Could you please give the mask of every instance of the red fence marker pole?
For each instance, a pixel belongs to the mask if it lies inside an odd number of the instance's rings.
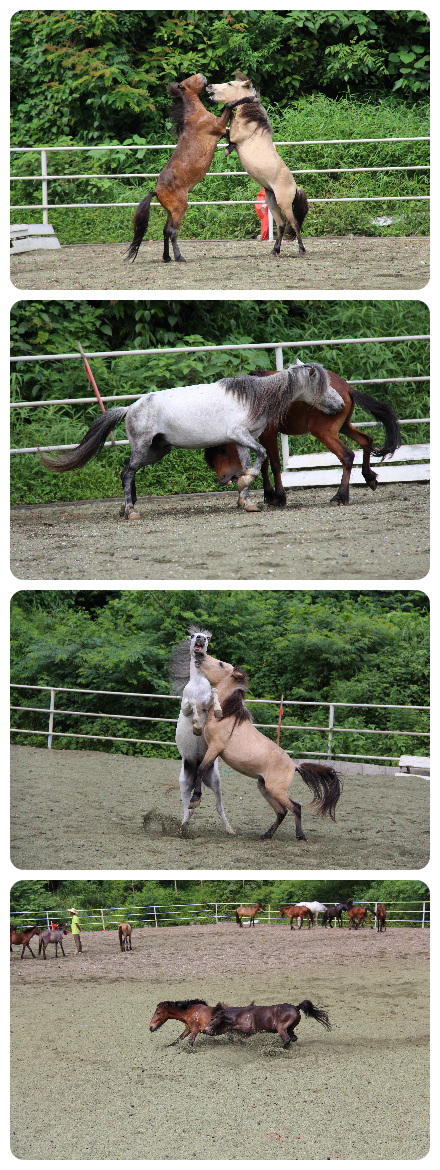
[[[89,387],[92,386],[99,404],[102,412],[105,413],[105,407],[101,398],[97,384],[92,373],[91,368],[80,343],[77,343],[80,352],[83,359],[85,369],[88,377]],[[112,431],[110,433],[110,438],[114,449],[116,449],[116,445]]]

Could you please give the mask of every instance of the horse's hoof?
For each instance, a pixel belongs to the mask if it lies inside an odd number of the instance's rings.
[[[201,797],[192,797],[189,804],[189,809],[192,810],[198,807],[201,803]]]
[[[378,481],[379,480],[375,479],[371,481],[369,481],[368,486],[372,491],[375,491],[378,485]]]
[[[230,835],[236,835],[236,833],[229,825],[226,829],[227,833]]]
[[[176,262],[186,263],[186,261],[184,257],[180,254],[179,256],[175,257]]]
[[[141,514],[133,509],[131,509],[127,517],[128,520],[137,520],[141,518]]]

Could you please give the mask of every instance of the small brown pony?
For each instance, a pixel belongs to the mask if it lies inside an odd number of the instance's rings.
[[[366,909],[359,905],[357,906],[353,906],[349,911],[349,929],[356,929],[360,926],[362,926],[367,920],[370,925],[371,929],[373,929],[374,925],[370,918]]]
[[[237,103],[233,101],[228,103],[218,119],[206,109],[198,96],[205,86],[207,79],[201,72],[180,82],[172,82],[168,88],[172,98],[171,117],[178,135],[177,146],[158,177],[155,187],[139,204],[134,215],[134,236],[125,259],[134,261],[148,226],[151,201],[155,196],[168,214],[163,232],[164,242],[163,259],[164,263],[170,262],[169,245],[171,241],[175,261],[185,262],[177,242],[178,231],[188,206],[188,194],[203,178],[209,169],[219,140],[226,132],[232,109]]]
[[[12,945],[21,945],[22,947],[21,960],[23,958],[26,947],[30,950],[32,957],[36,957],[30,946],[30,939],[34,936],[40,936],[40,929],[36,926],[33,927],[26,930],[21,930],[14,925],[11,925],[10,930],[10,950],[12,953]]]
[[[255,904],[246,906],[240,905],[236,910],[236,921],[241,928],[243,927],[243,917],[249,917],[250,919],[249,926],[255,926],[255,917],[257,913],[263,911],[263,907],[260,901]]]
[[[297,1006],[286,1004],[282,1004],[270,1006],[257,1006],[253,1003],[245,1007],[232,1008],[228,1007],[221,1007],[214,1010],[211,1020],[205,1029],[209,1036],[219,1029],[231,1028],[243,1034],[251,1034],[259,1032],[278,1032],[283,1040],[283,1048],[287,1048],[291,1042],[297,1040],[294,1030],[301,1020],[301,1010],[323,1025],[329,1031],[331,1027],[327,1013],[315,1006],[309,1000],[304,1000]]]
[[[168,1046],[173,1046],[189,1035],[188,1045],[192,1047],[198,1034],[205,1032],[213,1014],[226,1005],[221,1004],[211,1007],[205,1001],[194,999],[181,1001],[163,1001],[158,1004],[149,1026],[150,1032],[155,1032],[169,1019],[179,1020],[185,1023],[185,1029],[178,1038]]]
[[[378,932],[386,931],[386,909],[383,904],[378,903],[376,909],[376,926]]]
[[[303,917],[308,917],[308,930],[313,926],[313,913],[309,908],[303,905],[289,905],[280,909],[280,916],[284,918],[285,914],[290,920],[290,930],[293,930],[294,926],[294,920],[299,918],[299,924],[298,929],[302,928]]]
[[[206,772],[218,756],[239,773],[257,779],[258,790],[276,812],[276,819],[261,839],[270,839],[284,819],[289,810],[295,817],[296,839],[308,841],[301,823],[301,806],[287,795],[297,771],[312,792],[317,811],[322,816],[328,814],[334,821],[336,805],[342,789],[340,777],[331,766],[316,764],[309,761],[296,765],[285,751],[255,728],[244,700],[247,684],[246,674],[240,668],[205,655],[200,660],[200,669],[216,688],[223,713],[223,720],[216,720],[211,707],[203,733],[209,748],[198,770],[191,804],[195,807],[200,803],[202,782]]]
[[[131,924],[128,922],[124,922],[119,925],[118,931],[120,948],[121,952],[132,950],[131,940],[132,930]]]
[[[334,415],[327,415],[317,407],[311,407],[299,400],[294,401],[287,409],[280,424],[270,423],[260,437],[260,442],[267,452],[267,457],[262,466],[264,500],[271,507],[286,507],[286,494],[282,481],[281,464],[278,446],[278,434],[281,429],[287,435],[297,436],[309,433],[338,458],[343,468],[342,480],[335,495],[329,500],[332,505],[348,505],[350,476],[354,459],[354,451],[345,445],[339,437],[339,431],[360,446],[363,452],[362,475],[368,487],[374,491],[378,483],[378,475],[371,469],[370,460],[371,454],[383,458],[394,453],[401,443],[401,435],[397,416],[392,408],[368,394],[352,388],[347,381],[332,371],[327,371],[333,387],[344,400],[344,408]],[[206,462],[215,470],[220,484],[236,482],[242,473],[241,465],[235,444],[230,443],[205,450]],[[385,442],[381,447],[375,446],[373,438],[352,425],[351,420],[356,404],[373,416],[375,420],[381,422],[385,430]],[[256,376],[268,376],[272,371],[256,370]],[[274,479],[274,489],[269,478],[269,460]]]

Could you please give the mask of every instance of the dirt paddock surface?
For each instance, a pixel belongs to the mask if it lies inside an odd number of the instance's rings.
[[[233,924],[133,930],[133,952],[121,955],[116,932],[82,934],[84,953],[76,957],[72,936],[65,938],[66,957],[55,959],[54,946],[48,948],[46,963],[14,949],[11,963],[12,985],[12,1153],[20,1159],[272,1159],[420,1159],[428,1152],[429,1067],[429,931],[403,928],[380,934],[369,929],[324,931],[322,927],[292,932],[279,924],[240,930]],[[333,1030],[329,1031],[303,1014],[296,1031],[299,1040],[284,1051],[278,1034],[261,1034],[240,1038],[198,1036],[192,1051],[185,1042],[170,1047],[184,1029],[182,1023],[170,1021],[152,1035],[148,1026],[158,1002],[200,997],[212,1005],[220,1000],[232,1005],[294,1003],[307,999],[327,1010]]]
[[[272,811],[257,791],[256,781],[236,774],[220,760],[224,808],[237,836],[228,835],[216,810],[212,794],[204,788],[201,803],[181,836],[182,808],[178,783],[179,761],[123,756],[91,751],[74,751],[15,746],[11,748],[12,775],[11,792],[11,860],[18,869],[141,870],[239,870],[419,869],[429,861],[429,780],[406,776],[395,778],[381,774],[343,776],[343,790],[336,811],[336,822],[316,816],[309,804],[310,792],[298,776],[289,793],[302,804],[302,822],[310,843],[296,842],[293,816],[287,817],[271,841],[259,839],[274,819]]]
[[[54,250],[39,250],[19,254],[11,258],[11,280],[17,289],[78,290],[98,289],[179,291],[194,290],[259,290],[270,291],[277,290],[422,289],[429,281],[429,239],[425,237],[348,237],[305,238],[306,256],[299,256],[296,243],[284,243],[279,260],[271,255],[272,243],[255,240],[180,240],[181,247],[186,263],[163,263],[161,241],[143,243],[136,263],[127,264],[123,259],[129,243],[73,245]]]
[[[329,502],[335,487],[289,490],[285,510],[268,509],[263,503],[263,492],[259,489],[251,494],[262,510],[246,513],[237,509],[235,492],[143,497],[138,503],[141,519],[129,522],[119,516],[119,501],[115,499],[13,508],[11,518],[11,571],[20,580],[267,580],[280,580],[379,579],[420,580],[429,570],[429,484],[380,484],[375,493],[361,487],[352,488],[349,507],[330,507]]]

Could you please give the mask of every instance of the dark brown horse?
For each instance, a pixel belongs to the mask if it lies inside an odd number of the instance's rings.
[[[293,929],[295,919],[299,919],[299,925],[298,929],[301,929],[304,916],[308,918],[308,930],[313,924],[313,914],[311,910],[304,905],[298,904],[300,905],[290,905],[280,908],[280,915],[282,917],[287,916],[290,920],[290,929]]]
[[[235,102],[228,103],[218,119],[206,109],[198,96],[205,86],[207,79],[201,72],[179,83],[175,81],[168,86],[172,99],[171,116],[178,135],[177,146],[158,177],[155,187],[139,204],[134,215],[134,236],[125,259],[134,261],[148,226],[151,201],[155,196],[168,214],[163,232],[164,240],[163,262],[170,262],[169,245],[170,239],[175,261],[184,261],[177,242],[178,231],[188,206],[188,193],[201,181],[208,171],[220,138],[225,134]]]
[[[163,1001],[158,1004],[149,1025],[150,1032],[155,1032],[169,1019],[179,1020],[185,1023],[185,1029],[177,1039],[170,1046],[174,1045],[189,1036],[188,1044],[192,1047],[197,1036],[201,1032],[205,1032],[213,1014],[226,1005],[221,1004],[211,1007],[205,1001],[194,999],[180,1001]]]
[[[21,960],[23,958],[26,947],[30,950],[32,957],[35,957],[34,953],[30,945],[30,939],[34,936],[40,936],[40,929],[36,926],[24,930],[18,929],[15,925],[11,925],[10,930],[10,950],[12,953],[12,945],[21,945],[22,947]]]
[[[243,917],[250,917],[249,927],[255,926],[255,918],[257,913],[263,911],[263,907],[260,901],[254,904],[246,906],[240,905],[236,910],[236,921],[241,928],[243,927]]]
[[[349,929],[356,929],[360,926],[362,926],[367,920],[370,925],[371,929],[373,929],[374,925],[369,916],[367,911],[363,906],[358,905],[352,907],[349,911]]]
[[[386,931],[386,909],[383,904],[378,903],[376,909],[376,926],[378,932]]]
[[[295,436],[310,433],[338,458],[343,468],[342,480],[335,495],[329,502],[333,505],[349,505],[349,485],[354,453],[339,437],[339,431],[363,449],[362,474],[367,485],[373,490],[377,488],[378,476],[370,466],[371,453],[383,459],[395,451],[402,442],[397,416],[391,407],[368,394],[352,388],[343,378],[331,371],[327,371],[333,387],[343,399],[344,407],[339,412],[329,416],[299,400],[290,404],[283,417],[281,427],[283,433]],[[265,502],[271,507],[286,507],[286,493],[282,483],[277,424],[270,423],[259,439],[267,452],[267,457],[262,466],[262,472]],[[220,484],[236,482],[242,471],[235,444],[229,443],[219,447],[213,447],[204,452],[208,464],[216,471]],[[385,427],[385,441],[382,447],[374,446],[374,438],[352,426],[351,419],[356,403]],[[269,460],[276,487],[272,488],[269,476]],[[258,377],[268,376],[272,371],[257,370]]]
[[[257,1006],[253,1003],[245,1007],[239,1007],[235,1008],[225,1007],[216,1008],[209,1023],[205,1029],[207,1034],[211,1035],[218,1029],[231,1028],[243,1034],[252,1034],[258,1032],[278,1032],[283,1040],[283,1047],[287,1048],[291,1042],[297,1040],[294,1030],[300,1022],[302,1010],[306,1016],[311,1016],[329,1030],[331,1026],[327,1014],[324,1010],[314,1006],[311,1001],[305,1000],[297,1006],[286,1004],[282,1004],[271,1006]]]
[[[43,959],[46,960],[46,949],[49,943],[55,943],[55,957],[57,958],[58,945],[60,945],[63,956],[65,957],[65,953],[63,947],[63,936],[64,936],[70,933],[65,924],[61,923],[59,927],[57,927],[53,930],[48,929],[40,933],[39,944],[39,955],[43,950]]]
[[[327,908],[323,915],[322,924],[325,928],[328,922],[331,928],[332,926],[332,919],[334,919],[336,927],[337,921],[342,928],[342,914],[345,910],[348,914],[353,905],[351,900]]]
[[[120,924],[118,929],[120,948],[121,952],[125,951],[132,950],[131,940],[132,930],[131,923],[125,922]]]

